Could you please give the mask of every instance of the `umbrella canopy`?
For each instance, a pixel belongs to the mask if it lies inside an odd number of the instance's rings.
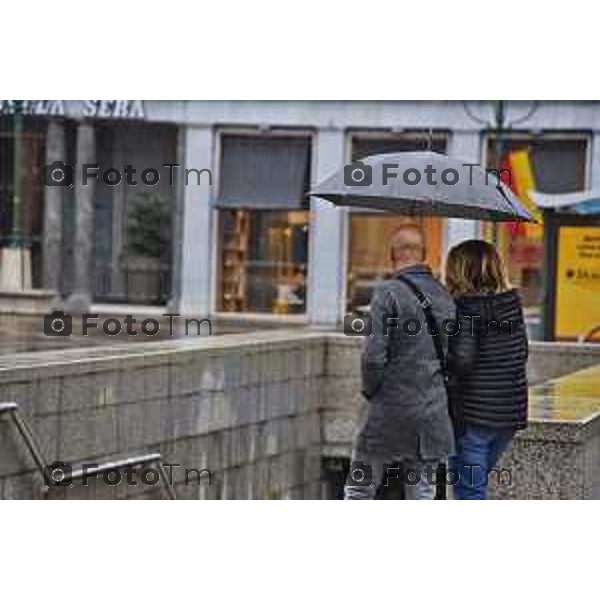
[[[478,165],[432,152],[403,152],[373,155],[346,166],[315,186],[309,193],[342,206],[351,206],[388,211],[408,215],[428,215],[494,221],[535,221],[511,190],[490,173]]]

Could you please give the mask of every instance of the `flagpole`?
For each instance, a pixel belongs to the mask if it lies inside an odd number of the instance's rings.
[[[495,139],[495,161],[499,179],[501,180],[501,176],[502,158],[504,150],[504,140],[503,138],[505,122],[505,100],[497,100],[495,103],[494,119]],[[496,247],[498,242],[498,224],[494,221],[492,224],[492,242]]]

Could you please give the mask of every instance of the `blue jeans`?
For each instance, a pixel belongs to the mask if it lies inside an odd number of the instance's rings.
[[[506,449],[510,443],[515,433],[513,429],[497,429],[467,425],[462,431],[458,433],[456,441],[457,453],[450,458],[449,467],[454,474],[448,474],[448,481],[458,476],[459,480],[453,487],[454,498],[460,500],[486,500],[487,494],[488,474],[496,465],[500,456]]]

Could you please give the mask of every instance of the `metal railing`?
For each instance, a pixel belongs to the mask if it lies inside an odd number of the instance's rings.
[[[41,474],[43,475],[46,463],[31,431],[26,421],[20,416],[17,403],[11,402],[0,403],[0,415],[7,412],[26,445],[28,450]]]
[[[597,324],[586,332],[578,337],[578,342],[581,343],[587,342],[592,340],[594,336],[598,333],[600,333],[600,324]]]
[[[91,477],[111,471],[133,466],[156,465],[158,471],[168,498],[172,500],[177,500],[175,491],[167,477],[161,454],[157,452],[143,455],[138,455],[121,459],[109,461],[87,468],[74,469],[69,476],[72,481],[81,480],[85,477]],[[1,402],[0,407],[0,415],[7,414],[18,431],[35,463],[44,482],[43,494],[47,499],[51,485],[48,485],[45,472],[48,463],[44,458],[34,435],[25,419],[20,415],[18,404],[14,402]]]

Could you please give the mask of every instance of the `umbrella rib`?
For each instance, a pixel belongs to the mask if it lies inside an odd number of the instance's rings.
[[[520,213],[505,193],[500,184],[499,184],[496,186],[499,192],[501,193],[502,197],[513,211],[518,215]]]

